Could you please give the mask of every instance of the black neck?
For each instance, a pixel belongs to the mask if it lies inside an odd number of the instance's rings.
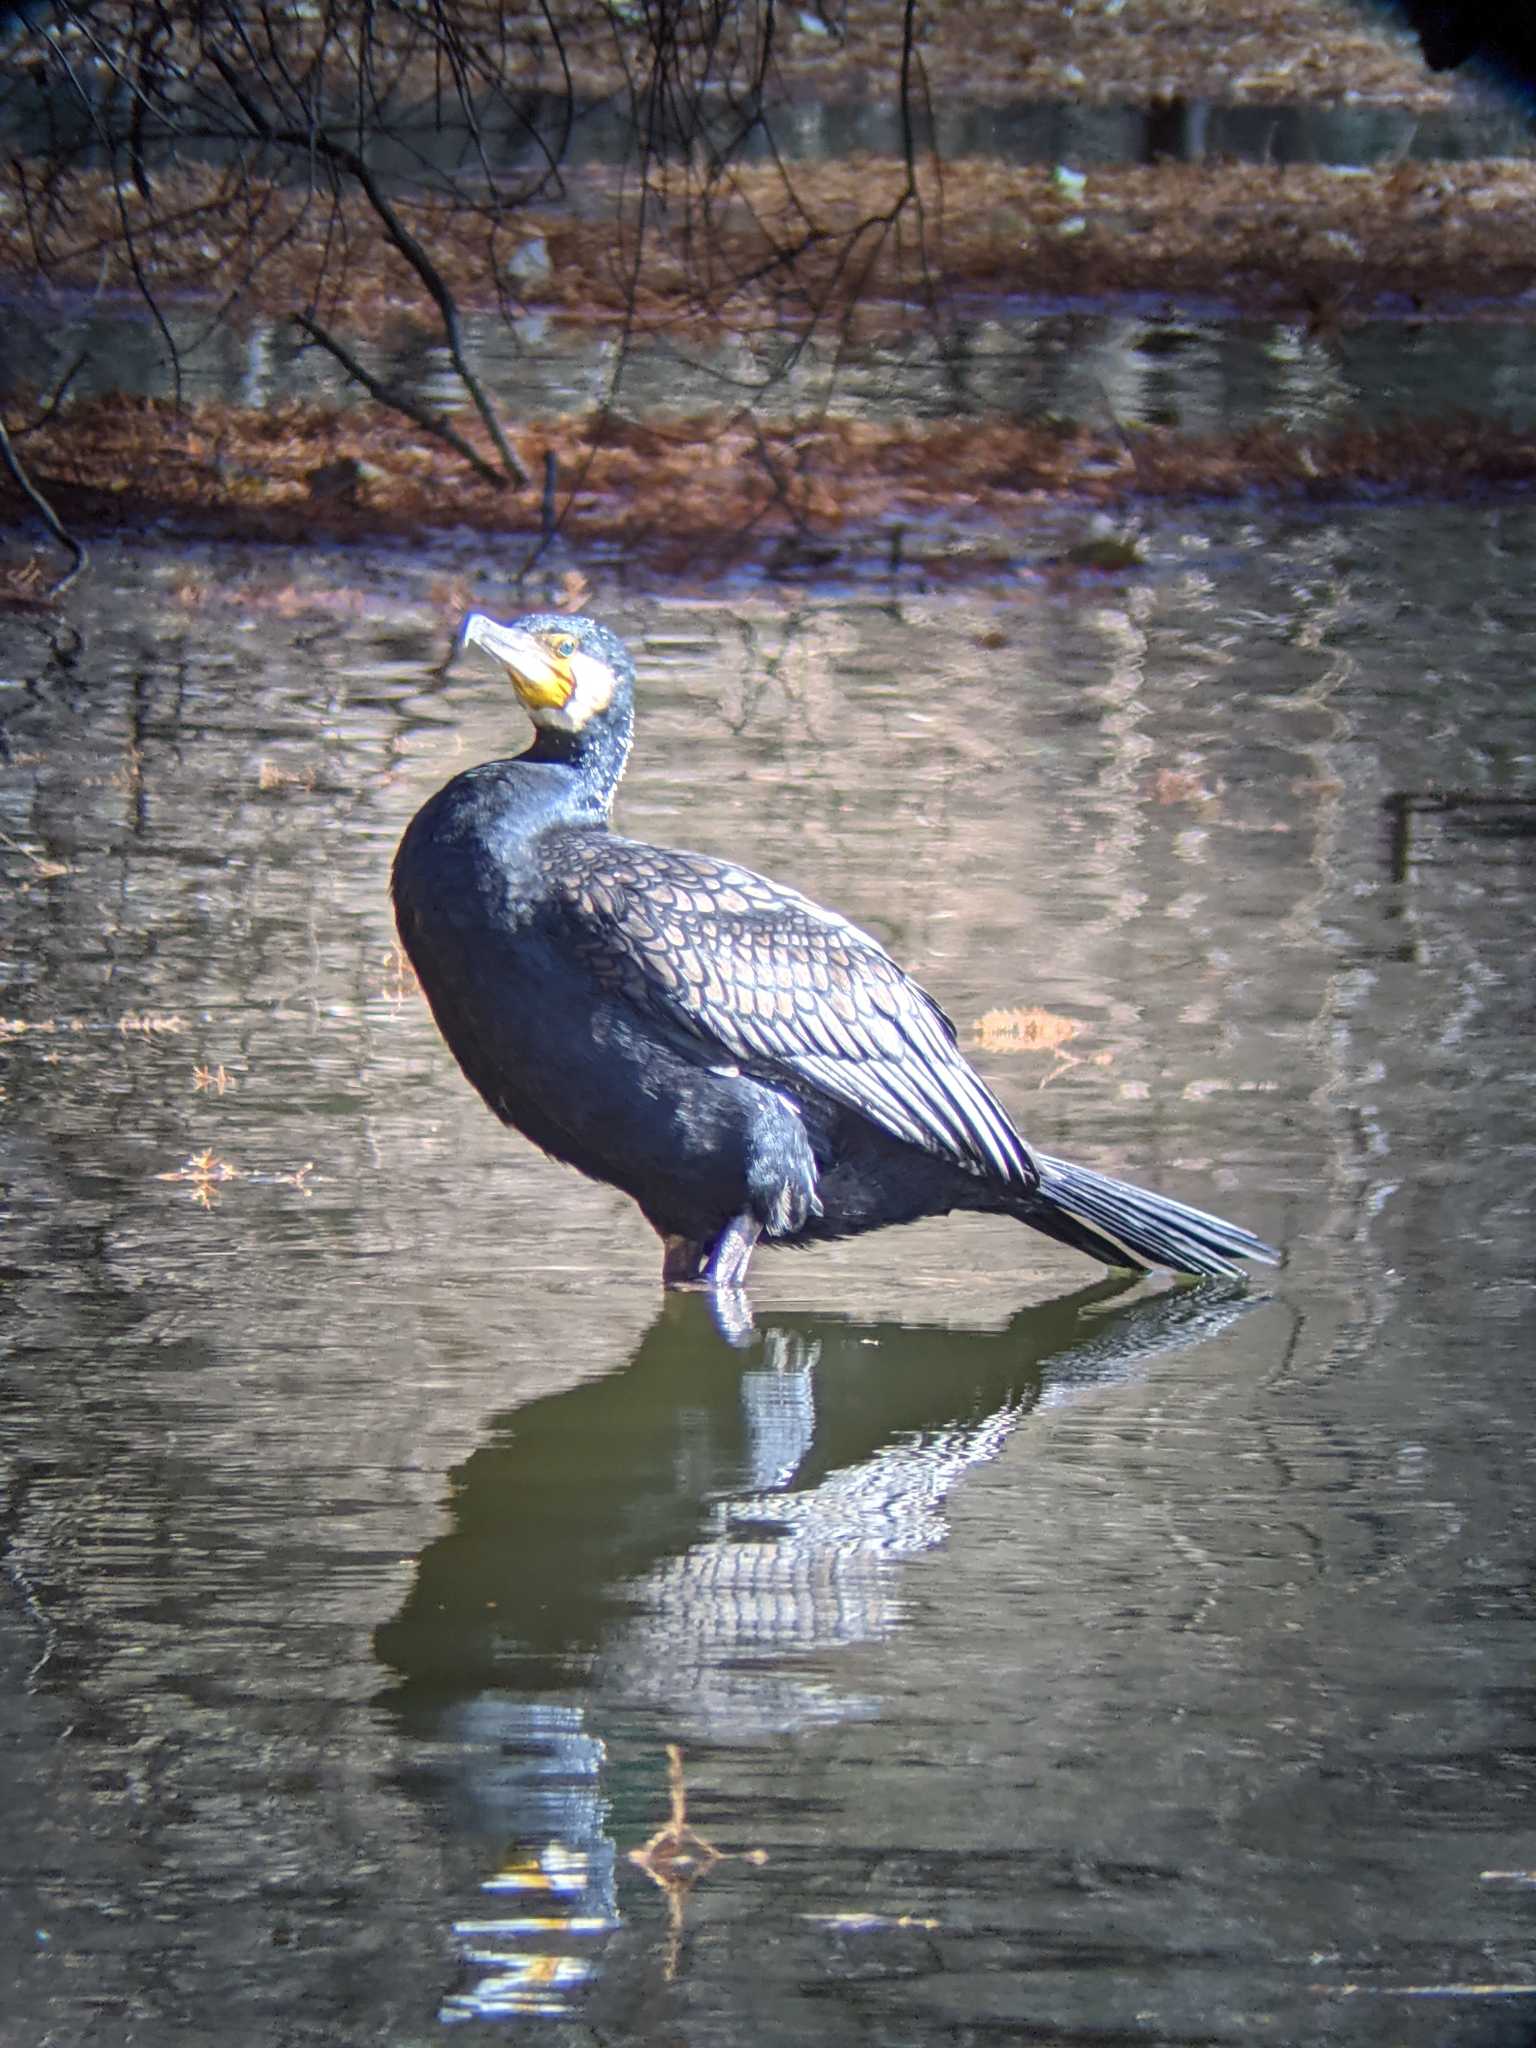
[[[559,765],[575,773],[588,802],[605,816],[610,809],[630,751],[633,717],[628,706],[613,706],[593,720],[580,732],[572,733],[538,726],[533,743],[522,758],[529,761]]]

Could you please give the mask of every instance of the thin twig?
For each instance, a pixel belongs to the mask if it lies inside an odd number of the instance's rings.
[[[392,204],[364,157],[320,127],[307,132],[274,124],[250,94],[231,65],[215,48],[208,53],[252,128],[261,139],[282,148],[311,152],[351,178],[362,192],[390,243],[414,270],[438,310],[453,367],[480,416],[503,465],[505,476],[500,479],[445,423],[363,372],[353,357],[315,325],[308,314],[295,314],[295,319],[380,401],[401,411],[424,427],[450,441],[488,480],[530,485],[530,474],[507,439],[494,407],[464,354],[459,308],[438,268]]]
[[[33,483],[15,450],[2,420],[0,423],[0,457],[15,483],[42,520],[51,535],[73,558],[73,565],[45,591],[47,599],[57,598],[86,568],[88,558],[86,547],[65,528],[50,504]]]
[[[527,469],[507,440],[493,406],[464,355],[459,313],[452,294],[424,248],[395,211],[364,158],[322,131],[317,138],[318,150],[345,169],[357,183],[393,245],[415,271],[437,307],[453,366],[481,417],[509,477],[522,487],[532,482]]]
[[[363,386],[378,402],[400,412],[424,430],[445,441],[484,481],[501,490],[511,479],[486,461],[441,415],[435,413],[408,394],[379,380],[338,340],[309,315],[301,312],[293,315],[296,325],[337,360],[348,375]]]
[[[81,351],[74,361],[62,375],[40,413],[33,419],[15,429],[13,439],[23,438],[49,423],[58,414],[70,386],[89,359],[89,349]]]

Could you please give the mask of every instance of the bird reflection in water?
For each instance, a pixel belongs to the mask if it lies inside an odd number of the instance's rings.
[[[454,1928],[471,1981],[444,2005],[445,2018],[569,2014],[594,1979],[595,1945],[619,1926],[617,1838],[643,1839],[656,1811],[652,1785],[605,1783],[606,1738],[655,1752],[670,1737],[740,1746],[879,1711],[879,1699],[837,1687],[834,1651],[892,1635],[903,1619],[900,1564],[945,1538],[944,1502],[965,1473],[995,1457],[1030,1412],[1138,1376],[1155,1358],[1218,1334],[1254,1304],[1242,1291],[1204,1285],[1150,1294],[1130,1280],[1111,1280],[1017,1314],[999,1331],[960,1331],[780,1314],[743,1349],[698,1296],[671,1295],[627,1368],[513,1410],[455,1474],[451,1528],[424,1552],[402,1612],[376,1633],[376,1655],[396,1676],[384,1702],[428,1779],[433,1806],[477,1837],[510,1845],[480,1890],[508,1907],[463,1918]]]

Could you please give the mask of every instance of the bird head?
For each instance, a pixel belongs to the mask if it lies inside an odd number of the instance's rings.
[[[504,625],[480,612],[467,617],[460,634],[461,645],[481,647],[505,667],[517,696],[539,728],[569,734],[581,734],[591,722],[626,699],[633,685],[633,666],[625,646],[611,631],[590,618],[564,614],[529,614]]]

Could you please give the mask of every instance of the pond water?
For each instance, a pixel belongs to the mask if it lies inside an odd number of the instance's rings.
[[[697,1300],[660,1298],[657,1245],[627,1205],[502,1133],[459,1078],[392,952],[386,869],[405,820],[450,772],[523,741],[505,685],[469,664],[433,676],[461,608],[517,609],[483,543],[378,554],[104,547],[61,621],[0,621],[5,1297],[0,2035],[8,2042],[430,2043],[456,2030],[564,2042],[1529,2043],[1536,2010],[1531,1694],[1532,638],[1536,620],[1536,508],[1169,516],[1130,579],[642,591],[620,563],[590,565],[592,602],[642,659],[642,730],[622,809],[629,830],[732,853],[843,908],[885,938],[949,1007],[973,1056],[1037,1142],[1223,1209],[1287,1250],[1252,1296],[1105,1287],[1094,1268],[1000,1220],[957,1219],[755,1266],[751,1340],[728,1345]]]
[[[1536,420],[1536,330],[1526,306],[1470,317],[1361,319],[1324,333],[1295,318],[1238,318],[1220,305],[1172,310],[1161,300],[1128,298],[1115,310],[981,294],[952,301],[942,331],[920,321],[861,342],[839,334],[739,336],[727,344],[650,336],[624,342],[608,329],[535,312],[516,320],[470,316],[463,323],[480,379],[507,419],[535,421],[613,401],[625,415],[652,422],[692,418],[759,393],[785,416],[841,415],[883,423],[994,415],[1009,421],[1073,420],[1107,433],[1119,423],[1217,435],[1269,424],[1300,434],[1444,415],[1451,395],[1458,414],[1494,418],[1521,432]],[[113,393],[182,398],[259,409],[300,399],[332,409],[358,404],[362,394],[333,360],[286,321],[212,326],[207,307],[169,307],[164,320],[179,352],[175,366],[138,300],[108,297],[77,304],[51,297],[3,304],[14,376],[26,369],[24,408],[66,378],[78,398]],[[357,357],[376,379],[445,415],[470,415],[470,400],[443,344],[404,321],[357,343]],[[0,396],[15,387],[0,361]]]
[[[905,110],[895,92],[867,99],[830,100],[803,80],[765,98],[759,123],[746,122],[741,94],[708,86],[689,101],[686,135],[679,136],[674,97],[610,92],[596,98],[532,89],[480,96],[471,128],[457,96],[390,94],[388,133],[369,138],[367,158],[374,173],[404,189],[521,172],[533,181],[557,164],[562,176],[634,165],[637,134],[660,154],[685,154],[704,134],[735,161],[802,162],[905,154],[909,122],[918,149],[946,161],[989,155],[1020,163],[1136,164],[1162,160],[1360,165],[1386,162],[1524,157],[1533,151],[1526,90],[1474,65],[1453,104],[1432,111],[1342,98],[1332,105],[1282,99],[1237,105],[1164,90],[1147,103],[1005,98],[994,89],[931,101],[923,90]],[[117,68],[74,67],[61,88],[37,65],[14,64],[0,81],[0,138],[8,151],[37,156],[66,146],[88,163],[103,161],[102,127],[129,127]],[[182,121],[174,145],[149,107],[130,131],[151,165],[166,160],[227,164],[248,148],[246,112],[220,102],[202,77],[202,120],[191,133],[182,102],[170,100]]]

